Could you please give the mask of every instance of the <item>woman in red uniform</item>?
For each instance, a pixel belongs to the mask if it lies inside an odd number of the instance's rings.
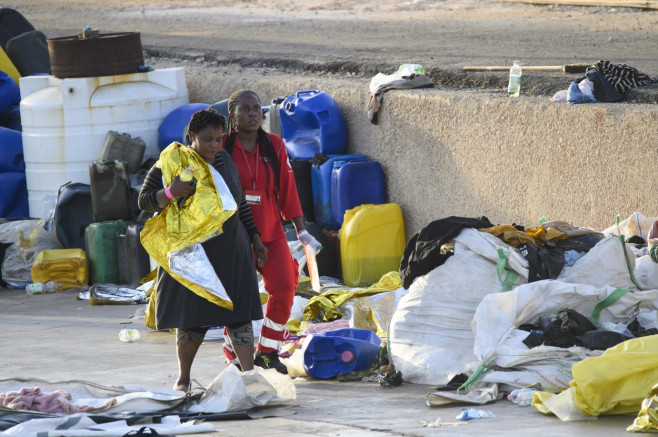
[[[228,106],[229,120],[227,132],[224,136],[224,148],[232,157],[238,169],[243,189],[261,238],[267,250],[267,255],[256,260],[258,270],[262,275],[265,288],[269,294],[260,338],[254,360],[255,365],[265,368],[274,368],[281,373],[287,374],[287,367],[279,360],[278,351],[286,334],[285,328],[290,315],[298,278],[298,267],[290,252],[280,219],[291,220],[296,229],[299,241],[305,245],[309,245],[317,251],[321,248],[317,240],[306,231],[293,173],[283,140],[276,135],[264,131],[261,127],[263,116],[260,99],[254,91],[240,89],[229,98]],[[232,361],[236,358],[227,335],[223,353]]]

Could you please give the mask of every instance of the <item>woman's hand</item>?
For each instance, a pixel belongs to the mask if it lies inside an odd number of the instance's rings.
[[[195,193],[195,187],[192,181],[186,182],[181,181],[179,176],[176,176],[172,181],[170,185],[170,190],[171,194],[175,197],[181,198],[185,198],[189,197]]]
[[[256,259],[257,266],[262,268],[266,261],[267,260],[268,252],[267,248],[263,244],[259,234],[257,232],[252,238],[252,245],[253,249]]]

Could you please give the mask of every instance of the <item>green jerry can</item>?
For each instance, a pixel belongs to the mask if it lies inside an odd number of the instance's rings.
[[[117,254],[116,233],[125,229],[135,222],[122,220],[111,220],[102,222],[92,223],[85,229],[85,238],[90,270],[90,280],[92,284],[101,283],[106,283],[119,284],[119,271]]]

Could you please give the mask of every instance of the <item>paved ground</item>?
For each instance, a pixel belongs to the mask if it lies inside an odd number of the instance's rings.
[[[176,375],[173,334],[153,331],[143,327],[143,321],[129,318],[141,307],[133,305],[92,306],[86,301],[76,300],[77,292],[65,291],[42,295],[28,295],[22,290],[0,289],[0,330],[3,334],[0,351],[0,378],[19,377],[44,379],[52,382],[77,379],[106,384],[124,385],[133,384],[157,388],[171,388]],[[262,436],[291,437],[315,435],[322,436],[483,436],[534,435],[538,437],[613,437],[625,435],[625,428],[634,421],[632,416],[604,417],[595,421],[564,423],[551,416],[544,416],[530,407],[522,408],[508,401],[500,401],[482,408],[494,412],[497,418],[477,420],[465,424],[454,419],[464,406],[454,406],[431,408],[425,405],[425,397],[434,387],[411,384],[385,389],[375,383],[322,381],[302,378],[295,380],[297,399],[285,407],[264,408],[250,412],[255,420],[214,422],[217,431],[211,435],[233,437]],[[193,369],[193,376],[202,385],[208,385],[224,367],[220,340],[203,343]],[[121,343],[118,338],[119,331],[126,327],[138,328],[142,335],[136,343]],[[444,425],[438,428],[427,427],[422,424],[438,420]]]

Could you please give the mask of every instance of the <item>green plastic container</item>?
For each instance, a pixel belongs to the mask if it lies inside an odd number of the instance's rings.
[[[90,224],[85,231],[85,238],[90,270],[90,280],[92,284],[101,283],[106,283],[119,284],[119,271],[117,255],[116,233],[125,229],[135,222],[122,220],[112,220]]]

